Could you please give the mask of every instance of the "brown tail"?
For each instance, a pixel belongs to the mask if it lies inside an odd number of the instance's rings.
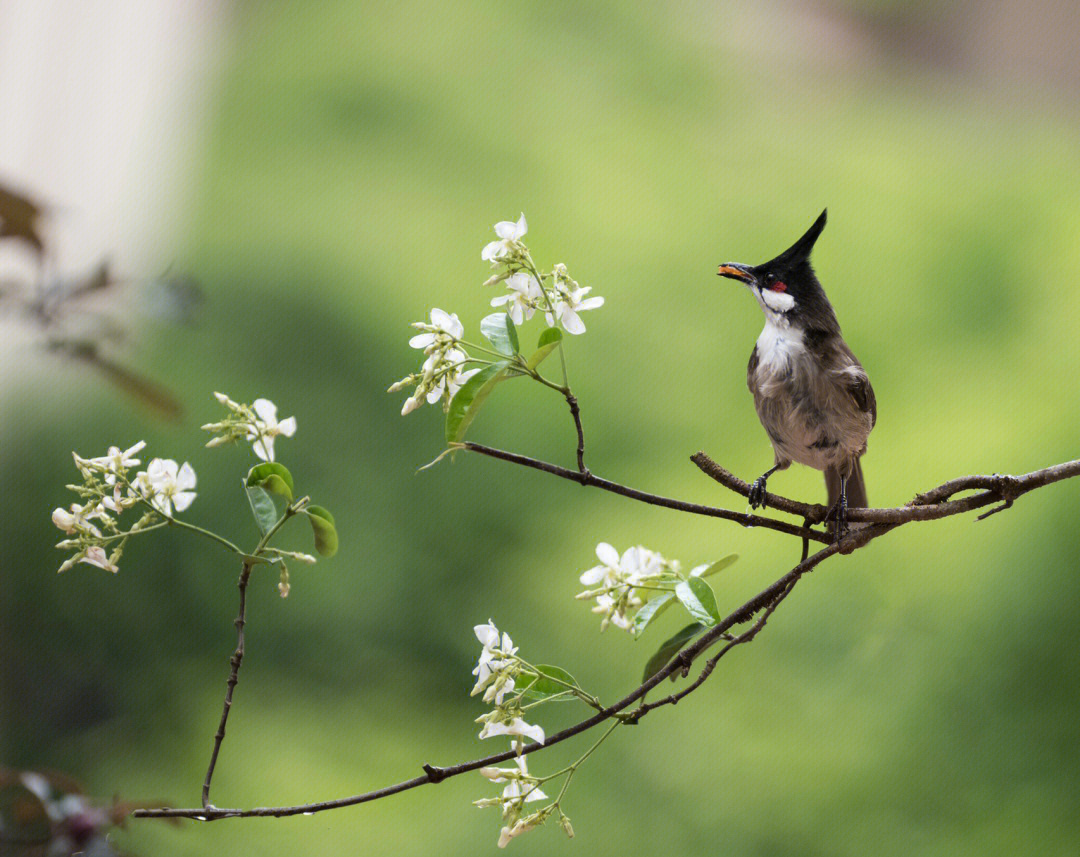
[[[856,459],[852,473],[847,480],[846,489],[846,495],[848,508],[868,508],[868,502],[865,484],[860,460]],[[829,509],[833,507],[839,499],[841,481],[839,472],[834,468],[830,468],[825,471],[825,477]]]

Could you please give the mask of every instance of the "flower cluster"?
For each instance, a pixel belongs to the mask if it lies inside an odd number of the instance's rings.
[[[678,577],[680,567],[678,561],[669,561],[656,552],[642,546],[629,547],[621,556],[612,545],[602,542],[597,545],[596,554],[600,564],[589,569],[580,575],[580,582],[590,588],[576,595],[578,599],[597,599],[592,612],[602,615],[601,632],[610,624],[634,634],[635,629],[631,612],[643,606],[648,597],[642,587],[657,588],[658,583],[670,581]]]
[[[575,334],[585,333],[586,328],[579,315],[580,312],[601,307],[605,300],[601,297],[584,297],[591,291],[591,287],[582,287],[575,281],[569,278],[565,265],[559,263],[554,266],[552,274],[553,283],[552,288],[554,295],[551,301],[552,307],[546,314],[546,319],[549,326],[555,326],[557,320],[568,333]]]
[[[516,680],[526,668],[522,661],[516,656],[517,650],[508,634],[500,632],[490,619],[487,624],[474,626],[474,631],[483,648],[473,673],[478,678],[470,695],[476,695],[482,692],[484,701],[496,705],[493,710],[476,720],[484,725],[479,735],[481,739],[503,735],[511,736],[517,739],[519,751],[524,745],[524,738],[528,737],[539,744],[544,742],[545,734],[542,727],[528,724],[522,716],[520,694],[509,700],[505,697],[516,688]]]
[[[443,400],[444,410],[448,409],[450,401],[460,388],[478,369],[462,370],[470,359],[460,344],[464,329],[456,314],[451,314],[434,307],[430,314],[430,322],[416,322],[411,326],[423,332],[412,337],[409,343],[411,347],[424,350],[425,358],[419,373],[410,374],[390,387],[387,392],[396,392],[412,385],[417,387],[402,407],[402,416],[406,415],[422,405],[425,400],[430,404]]]
[[[277,406],[266,398],[257,398],[251,405],[236,402],[223,393],[214,392],[215,399],[229,410],[230,414],[225,420],[204,425],[201,429],[217,434],[205,446],[213,447],[240,440],[250,442],[257,457],[264,461],[275,461],[274,443],[277,436],[291,437],[296,433],[297,424],[294,416],[278,421],[277,416]]]
[[[515,768],[484,767],[478,772],[494,783],[506,783],[501,796],[474,801],[474,805],[483,808],[494,806],[501,806],[504,822],[497,845],[503,849],[512,838],[543,824],[552,811],[552,807],[546,807],[533,814],[521,817],[527,803],[549,799],[539,786],[542,779],[530,775],[525,755],[514,758]]]
[[[80,497],[81,502],[73,503],[67,508],[57,507],[52,514],[52,522],[69,537],[58,543],[57,548],[76,551],[58,569],[65,572],[79,562],[93,565],[114,573],[118,571],[117,563],[129,536],[140,531],[160,517],[170,518],[173,514],[187,509],[195,497],[196,476],[189,463],[179,465],[172,459],[152,458],[145,471],[130,472],[142,462],[134,456],[145,447],[145,442],[141,441],[126,449],[112,446],[104,456],[86,459],[73,452],[75,464],[83,479],[82,483],[67,486]],[[117,520],[124,511],[142,505],[148,511],[125,532]]]
[[[526,247],[521,240],[527,230],[525,218],[523,213],[517,222],[503,221],[494,226],[499,239],[486,245],[481,253],[482,258],[501,270],[486,281],[486,286],[504,282],[508,293],[491,299],[492,307],[504,306],[514,323],[519,325],[531,318],[537,309],[543,310],[549,328],[559,325],[570,334],[582,334],[586,329],[578,313],[603,306],[603,297],[586,297],[592,287],[582,287],[569,277],[566,266],[561,263],[555,265],[551,273],[542,275],[536,268]]]

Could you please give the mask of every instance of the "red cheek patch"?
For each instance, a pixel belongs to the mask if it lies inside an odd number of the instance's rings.
[[[787,288],[786,284],[779,281],[770,286],[770,291],[777,292],[786,292]]]

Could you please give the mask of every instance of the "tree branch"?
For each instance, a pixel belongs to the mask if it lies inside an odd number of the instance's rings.
[[[747,527],[763,527],[825,544],[833,540],[831,534],[763,516],[740,513],[727,509],[683,501],[645,492],[599,477],[587,470],[577,471],[537,459],[471,442],[465,442],[461,448],[494,458],[528,467],[588,486],[593,486],[612,493],[642,502],[689,513],[733,521]]]
[[[803,561],[715,625],[675,655],[668,664],[618,702],[551,736],[544,743],[525,746],[523,753],[537,752],[580,734],[624,711],[668,678],[680,672],[685,676],[694,661],[720,640],[728,643],[707,661],[698,677],[684,689],[654,702],[641,704],[622,719],[634,723],[656,708],[678,702],[704,684],[721,658],[735,646],[752,641],[801,578],[836,553],[849,553],[907,522],[956,515],[1000,501],[1004,507],[1031,490],[1080,475],[1080,459],[1019,476],[971,476],[953,480],[916,497],[907,507],[879,510],[850,510],[867,516],[852,520],[872,520],[868,525],[851,529],[839,543],[831,543]],[[138,809],[132,815],[143,818],[198,818],[277,817],[307,814],[364,803],[509,760],[516,755],[512,749],[477,760],[444,767],[425,764],[421,776],[361,794],[335,800],[291,806],[226,809],[207,807],[199,809]],[[489,456],[516,463],[653,504],[716,517],[728,517],[736,513],[650,495],[582,473],[518,455],[467,443],[465,447]],[[758,613],[762,614],[748,630],[732,638],[730,628],[752,621]],[[984,493],[954,501],[948,500],[957,492],[975,489]],[[818,536],[818,532],[792,526],[793,534],[806,538],[805,531]],[[708,462],[702,452],[694,460]]]

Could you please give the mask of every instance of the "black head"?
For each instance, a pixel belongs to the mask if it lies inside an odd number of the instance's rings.
[[[825,209],[805,234],[789,248],[771,260],[753,267],[735,263],[725,263],[718,268],[718,275],[740,281],[751,290],[770,319],[796,323],[803,327],[813,327],[839,330],[833,310],[810,264],[811,252],[826,223],[827,213]]]

